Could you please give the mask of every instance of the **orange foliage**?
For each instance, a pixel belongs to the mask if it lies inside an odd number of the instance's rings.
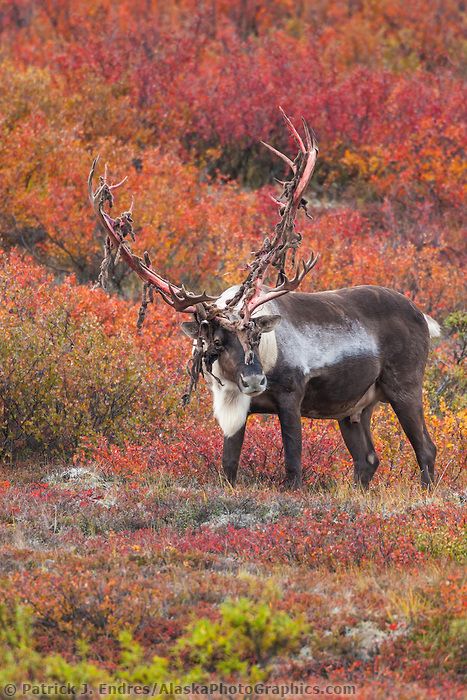
[[[0,16],[4,53],[0,76],[5,89],[0,97],[0,116],[6,137],[0,160],[1,232],[4,247],[23,246],[56,274],[74,272],[58,288],[41,269],[14,253],[3,272],[4,284],[18,290],[34,284],[34,328],[58,306],[77,321],[97,315],[106,338],[127,337],[135,353],[143,352],[151,361],[140,368],[145,383],[160,388],[170,375],[171,392],[162,391],[161,402],[178,417],[177,396],[182,390],[183,360],[176,320],[160,302],[154,305],[143,335],[137,336],[132,327],[135,309],[75,283],[97,279],[102,243],[85,195],[85,179],[92,158],[98,151],[116,179],[129,174],[127,191],[119,195],[116,207],[126,208],[133,194],[137,251],[150,250],[159,270],[175,281],[216,292],[237,281],[252,249],[275,224],[274,207],[269,203],[270,185],[254,190],[241,187],[271,181],[272,160],[257,145],[262,137],[288,148],[278,122],[278,102],[293,114],[304,113],[317,130],[321,141],[320,162],[314,186],[314,222],[301,224],[306,241],[322,258],[308,283],[310,290],[371,283],[392,287],[413,298],[423,309],[441,319],[460,306],[463,296],[461,203],[464,191],[462,148],[466,134],[458,118],[464,96],[455,59],[460,40],[455,2],[444,3],[442,10],[390,0],[380,3],[318,3],[300,6],[285,0],[278,3],[175,3],[60,1],[35,3],[19,0],[4,7]],[[115,287],[122,295],[135,299],[136,281],[121,264],[115,272]],[[32,302],[26,296],[10,318],[16,324]],[[449,34],[432,31],[440,20],[451,30]],[[98,437],[80,432],[76,444]]]
[[[92,659],[112,670],[118,661],[118,637],[123,628],[131,630],[147,656],[169,653],[193,616],[215,619],[225,594],[265,600],[270,609],[295,610],[311,624],[305,647],[293,658],[275,660],[274,677],[357,683],[361,697],[460,697],[461,579],[457,566],[465,552],[461,526],[462,467],[467,434],[462,361],[465,356],[464,267],[465,146],[462,13],[458,2],[405,1],[179,0],[15,0],[0,2],[0,121],[3,137],[0,161],[0,457],[4,471],[0,480],[0,547],[4,564],[0,578],[0,666],[14,663],[14,636],[4,637],[5,620],[18,603],[34,608],[34,649],[76,660],[84,637]],[[157,297],[141,334],[136,333],[138,282],[120,263],[115,274],[115,297],[91,288],[99,273],[103,241],[87,202],[86,176],[97,152],[116,180],[128,174],[126,190],[117,192],[116,208],[125,210],[134,194],[135,252],[150,251],[155,268],[175,282],[214,293],[239,280],[250,253],[276,224],[272,179],[284,171],[259,144],[260,138],[288,150],[277,107],[280,103],[294,119],[303,114],[318,133],[321,151],[309,199],[314,221],[299,221],[305,245],[322,255],[307,283],[309,291],[370,283],[396,288],[445,325],[444,337],[432,351],[425,384],[427,422],[438,448],[439,485],[427,499],[418,492],[416,460],[391,411],[380,409],[375,416],[375,444],[382,461],[368,498],[346,492],[351,463],[334,422],[304,421],[304,493],[287,497],[274,490],[283,475],[279,422],[273,418],[255,417],[249,422],[238,492],[221,489],[219,467],[222,438],[211,417],[205,389],[184,412],[181,407],[191,343],[179,333],[177,316]],[[37,482],[51,465],[73,467],[78,480]]]

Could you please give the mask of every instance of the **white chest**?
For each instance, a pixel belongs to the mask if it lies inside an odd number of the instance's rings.
[[[213,413],[223,432],[226,437],[230,437],[236,434],[244,424],[247,418],[248,412],[250,407],[251,399],[238,389],[237,385],[225,379],[222,379],[222,385],[207,375],[209,384],[213,397]],[[214,376],[219,376],[219,368],[217,360],[213,365],[212,369]]]

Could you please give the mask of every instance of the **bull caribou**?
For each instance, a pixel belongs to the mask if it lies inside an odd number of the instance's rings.
[[[425,424],[422,402],[422,385],[430,338],[440,334],[439,324],[419,310],[408,298],[391,289],[366,285],[329,291],[302,293],[295,291],[317,262],[318,255],[296,263],[295,256],[302,238],[294,226],[300,208],[307,214],[304,194],[312,177],[318,153],[316,137],[303,119],[303,138],[283,111],[286,124],[299,147],[294,161],[270,145],[264,144],[291,169],[291,178],[282,183],[282,194],[273,200],[279,207],[280,218],[271,237],[267,237],[249,265],[245,280],[216,297],[204,293],[195,294],[170,282],[153,269],[147,251],[142,259],[132,253],[126,237],[134,238],[132,209],[113,219],[105,209],[113,206],[113,191],[123,183],[108,184],[107,173],[100,177],[97,189],[93,190],[93,180],[98,158],[94,161],[88,178],[89,196],[97,218],[107,237],[100,278],[103,282],[118,256],[144,280],[143,297],[138,322],[140,326],[155,291],[177,312],[191,315],[191,320],[182,323],[182,329],[193,341],[190,392],[196,387],[200,375],[204,376],[212,393],[214,415],[224,434],[222,465],[228,482],[235,484],[248,416],[252,414],[273,414],[279,417],[284,448],[286,484],[294,489],[301,485],[302,418],[334,419],[338,421],[341,433],[353,461],[355,483],[366,489],[380,464],[372,439],[370,424],[373,411],[378,402],[390,403],[414,451],[420,468],[422,486],[433,485],[436,449]],[[266,286],[266,276],[274,270],[276,275],[275,287]],[[292,273],[285,271],[291,263]]]

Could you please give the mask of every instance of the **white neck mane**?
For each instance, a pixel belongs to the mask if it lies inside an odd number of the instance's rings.
[[[214,379],[206,375],[208,383],[213,395],[213,412],[216,419],[226,437],[231,437],[239,431],[246,421],[251,402],[250,398],[241,392],[236,384],[226,379],[222,375],[218,361],[213,364],[212,373],[222,381],[222,386]],[[261,336],[259,348],[259,356],[265,375],[273,369],[277,360],[278,351],[275,330]],[[238,290],[240,286],[234,286],[223,292],[215,304],[220,308],[224,308],[227,301],[232,298]],[[259,309],[253,313],[253,317],[272,312],[267,303]]]

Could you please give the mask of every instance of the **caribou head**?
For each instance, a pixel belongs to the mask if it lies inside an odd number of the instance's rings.
[[[302,208],[307,215],[307,202],[304,195],[313,174],[318,152],[316,137],[303,118],[304,140],[281,108],[285,122],[299,147],[294,161],[267,143],[261,142],[290,167],[291,179],[279,182],[283,188],[279,197],[272,199],[279,208],[280,218],[271,237],[266,237],[247,267],[248,274],[242,283],[218,297],[209,296],[206,292],[195,294],[170,282],[154,270],[147,252],[141,258],[131,252],[127,237],[134,238],[132,206],[115,219],[105,209],[111,210],[114,203],[113,192],[127,180],[112,185],[108,181],[106,168],[96,190],[92,188],[98,157],[93,162],[88,180],[89,196],[99,222],[106,233],[105,255],[99,279],[105,287],[109,272],[121,257],[143,280],[143,295],[138,320],[138,328],[142,325],[148,304],[152,302],[156,291],[176,312],[191,314],[193,320],[182,323],[182,330],[193,339],[193,352],[189,370],[191,379],[189,391],[184,397],[187,401],[201,374],[206,376],[208,382],[229,383],[246,396],[257,396],[267,389],[267,381],[260,345],[268,345],[262,337],[274,330],[281,319],[279,314],[260,314],[263,305],[296,289],[319,259],[313,253],[307,261],[296,261],[296,254],[303,236],[294,228],[298,210]],[[267,277],[273,270],[275,274],[275,287],[266,286]],[[290,258],[292,273],[287,275],[286,268]]]

